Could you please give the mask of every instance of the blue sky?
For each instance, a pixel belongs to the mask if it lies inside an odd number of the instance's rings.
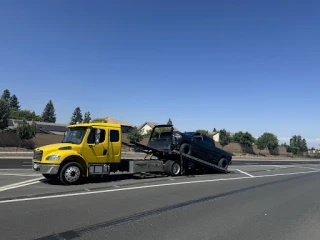
[[[267,131],[274,133],[282,140],[288,139],[294,134],[300,134],[308,140],[309,147],[320,145],[319,123],[320,55],[320,30],[319,1],[178,1],[174,0],[152,1],[61,1],[21,1],[9,0],[0,2],[0,92],[7,88],[17,95],[23,109],[35,110],[40,115],[49,99],[54,103],[58,123],[68,123],[74,109],[79,106],[83,113],[90,110],[92,117],[110,116],[137,125],[146,121],[165,122],[171,118],[176,127],[183,131],[202,129],[225,128],[230,131],[249,131],[256,137]]]

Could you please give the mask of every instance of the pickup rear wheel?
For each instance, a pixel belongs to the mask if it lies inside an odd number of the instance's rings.
[[[63,184],[68,185],[74,184],[78,184],[82,178],[83,174],[83,170],[80,164],[76,162],[70,162],[65,165],[62,168],[60,172],[60,180]]]
[[[167,160],[169,161],[166,161],[164,169],[165,169],[165,173],[171,176],[177,176],[181,174],[181,165],[177,162],[171,160]]]

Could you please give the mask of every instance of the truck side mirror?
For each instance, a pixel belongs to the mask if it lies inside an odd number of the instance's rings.
[[[97,129],[95,135],[95,144],[99,144],[100,140],[100,136],[101,130],[99,129]]]

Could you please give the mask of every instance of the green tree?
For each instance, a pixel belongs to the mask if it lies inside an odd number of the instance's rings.
[[[223,148],[231,142],[231,138],[229,133],[224,129],[223,129],[219,131],[219,142],[222,147]]]
[[[130,141],[139,142],[142,140],[144,136],[143,135],[141,130],[140,130],[136,127],[135,127],[128,133],[127,137]]]
[[[10,99],[11,95],[10,91],[7,89],[5,89],[2,95],[1,99],[5,100],[8,104],[10,103]]]
[[[86,112],[84,115],[84,119],[83,122],[85,123],[89,123],[91,120],[90,112]]]
[[[147,130],[145,134],[142,136],[147,137],[151,136],[152,129],[148,129],[150,130]]]
[[[96,118],[92,120],[93,124],[94,122],[107,123],[107,120],[103,118]]]
[[[8,122],[10,114],[10,110],[8,102],[4,99],[0,99],[0,130],[2,130],[8,127]]]
[[[18,99],[15,94],[11,96],[10,99],[10,108],[15,110],[19,110],[20,108],[20,107]]]
[[[232,141],[240,144],[243,144],[244,146],[251,147],[255,141],[255,138],[248,132],[244,132],[240,131],[236,133],[235,133],[232,139]]]
[[[208,130],[199,129],[197,130],[196,131],[196,132],[206,136],[209,136],[209,134]]]
[[[70,124],[73,125],[71,124],[76,124],[78,121],[78,123],[82,123],[83,119],[80,107],[76,107],[71,118]]]
[[[56,122],[56,118],[55,109],[53,104],[51,100],[46,104],[46,105],[42,114],[42,118],[44,122],[54,123]]]
[[[301,149],[300,147],[301,152],[307,152],[308,150],[306,139],[302,139]]]
[[[167,125],[173,125],[172,121],[169,117],[168,123],[167,121]]]
[[[274,134],[266,132],[258,138],[256,143],[258,148],[260,151],[266,148],[270,151],[274,150],[279,146],[279,142],[278,138]]]
[[[36,126],[34,122],[30,125],[24,119],[21,124],[20,122],[17,127],[17,133],[20,139],[19,146],[21,146],[21,142],[24,140],[28,140],[34,138],[36,134]]]
[[[294,154],[295,155],[302,154],[302,153],[307,151],[308,150],[306,140],[304,139],[302,139],[301,135],[293,135],[291,139],[290,140],[290,144],[287,148],[287,152],[290,152]]]
[[[21,120],[32,121],[32,120],[39,121],[43,121],[41,117],[42,116],[36,115],[36,114],[33,110],[32,112],[29,110],[19,110],[11,109],[10,114],[10,118],[12,119]]]
[[[213,132],[217,132],[216,127],[215,129],[214,127]]]
[[[207,131],[209,130],[207,130],[199,129],[195,131],[197,132],[208,137],[213,138],[213,134],[211,134]]]

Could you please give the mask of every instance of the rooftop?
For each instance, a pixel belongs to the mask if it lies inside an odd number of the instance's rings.
[[[128,123],[121,120],[116,119],[112,117],[104,117],[106,118],[102,118],[104,119],[108,122],[107,123],[115,124],[119,124],[123,126],[128,126],[133,127],[133,125]]]
[[[157,125],[167,125],[163,123],[151,122],[146,121],[146,122],[139,126],[138,129],[140,129],[144,127],[146,125],[151,126],[149,127],[153,128]],[[180,131],[178,129],[174,127],[175,132],[176,131]]]

